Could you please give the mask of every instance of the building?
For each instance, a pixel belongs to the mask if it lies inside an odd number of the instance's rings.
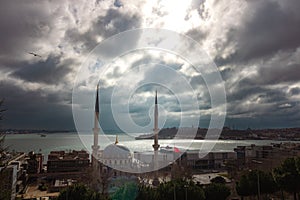
[[[119,174],[121,170],[125,171],[128,170],[132,165],[133,159],[133,155],[131,151],[125,146],[119,143],[118,141],[118,137],[116,135],[116,139],[115,143],[109,145],[105,147],[105,148],[102,152],[101,150],[101,155],[99,156],[99,160],[105,165],[110,167],[111,168],[116,169],[120,169]],[[114,173],[117,174],[117,172]]]
[[[71,186],[77,182],[76,180],[71,179],[67,179],[59,180],[61,179],[56,179],[53,184],[49,186],[48,191],[50,193],[59,192],[64,189],[70,186]]]
[[[44,158],[42,154],[38,153],[39,154],[35,154],[32,150],[31,153],[30,151],[26,160],[27,162],[27,168],[26,170],[28,174],[37,174],[42,172],[43,170],[43,158]]]
[[[0,166],[0,199],[15,199],[18,192],[22,191],[24,188],[26,180],[27,182],[27,177],[24,168],[25,162],[25,158],[26,154],[22,152],[14,153],[5,152],[5,158],[2,162]]]
[[[300,145],[296,143],[282,143],[278,144],[275,144],[258,146],[253,144],[249,146],[239,146],[233,150],[237,153],[237,165],[240,169],[247,168],[258,168],[262,170],[269,170],[274,168],[275,167],[279,166],[282,161],[289,157],[293,157],[298,156],[300,155]]]
[[[205,157],[202,157],[198,150],[187,150],[182,157],[182,162],[187,166],[193,169],[200,170],[214,170],[223,169],[228,161],[232,161],[237,159],[237,155],[236,152],[211,152],[205,153]]]
[[[89,155],[86,151],[83,150],[79,151],[73,150],[72,152],[58,151],[51,151],[49,155],[48,154],[47,169],[47,173],[68,172],[80,172],[86,170],[89,166],[90,162]]]
[[[16,165],[7,165],[9,166],[1,167],[0,168],[0,199],[7,200],[15,200],[17,192],[17,180],[18,166]]]

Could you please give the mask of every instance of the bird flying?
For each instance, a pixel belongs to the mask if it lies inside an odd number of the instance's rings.
[[[30,54],[34,56],[43,57],[37,54],[32,52],[27,52]]]

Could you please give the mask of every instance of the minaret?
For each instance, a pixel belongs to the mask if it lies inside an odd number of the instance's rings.
[[[157,89],[156,91],[155,98],[155,102],[154,119],[154,130],[153,128],[154,134],[154,144],[152,145],[154,149],[154,161],[153,159],[154,169],[156,172],[155,171],[153,182],[152,181],[153,186],[157,186],[159,185],[159,181],[157,173],[158,167],[158,150],[160,145],[158,143],[158,131],[159,133],[158,124],[158,113],[157,96]]]
[[[158,131],[159,133],[158,124],[158,112],[157,97],[157,91],[156,89],[155,102],[154,118],[154,130],[153,128],[154,134],[154,143],[153,145],[154,151],[158,151],[158,149],[160,145],[158,143]]]
[[[97,157],[99,149],[100,148],[98,144],[98,137],[100,129],[99,128],[99,93],[98,95],[99,89],[99,83],[97,86],[96,98],[95,107],[94,125],[93,131],[94,135],[94,142],[92,148],[92,164],[93,168],[96,167],[97,167],[97,163],[98,161]]]
[[[118,141],[118,135],[116,135],[115,144],[116,144],[120,143]]]

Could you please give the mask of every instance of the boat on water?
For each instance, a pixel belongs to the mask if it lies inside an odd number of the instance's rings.
[[[152,138],[154,138],[154,134],[153,133],[147,134],[140,135],[134,138],[137,140],[154,139]]]
[[[44,134],[39,134],[41,138],[42,137],[46,137],[48,135]]]

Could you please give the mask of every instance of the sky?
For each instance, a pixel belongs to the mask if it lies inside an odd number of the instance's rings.
[[[1,128],[30,129],[75,129],[72,110],[77,104],[72,103],[73,88],[78,86],[76,80],[92,50],[109,38],[125,31],[146,28],[166,29],[188,36],[197,43],[215,64],[222,78],[226,94],[226,115],[225,126],[237,128],[264,128],[299,127],[300,121],[300,36],[300,1],[296,0],[208,0],[188,0],[184,1],[164,0],[142,1],[130,0],[122,1],[98,0],[94,1],[40,0],[13,1],[0,0],[0,98],[4,98],[5,118],[1,123]],[[179,126],[180,120],[193,121],[188,126],[198,126],[193,122],[198,119],[200,127],[208,127],[212,113],[221,111],[212,107],[210,94],[201,73],[193,71],[191,65],[179,56],[163,51],[139,50],[118,57],[111,61],[109,70],[100,76],[94,74],[89,77],[90,85],[94,86],[99,80],[100,86],[100,103],[101,113],[100,124],[103,129],[109,131],[119,130],[116,120],[120,120],[127,125],[121,114],[114,116],[111,107],[113,101],[120,113],[126,112],[122,109],[126,103],[132,121],[140,127],[151,127],[155,89],[159,92],[160,127],[168,127]],[[90,109],[94,103],[95,87],[80,87],[82,93],[85,89],[91,98],[85,100]],[[141,84],[164,78],[171,82],[170,87],[177,86],[175,91],[165,86],[154,84]],[[139,40],[140,35],[135,35],[126,43],[135,46]],[[133,82],[140,86],[129,92],[125,89],[130,87]],[[194,101],[192,95],[196,96],[197,110],[190,106]],[[183,82],[190,86],[191,91],[186,91]],[[122,41],[116,45],[116,49],[122,48]],[[33,52],[41,56],[34,56],[29,52]],[[113,52],[107,51],[105,53],[113,55]],[[95,67],[102,64],[93,63]],[[176,78],[168,76],[173,73]]]

